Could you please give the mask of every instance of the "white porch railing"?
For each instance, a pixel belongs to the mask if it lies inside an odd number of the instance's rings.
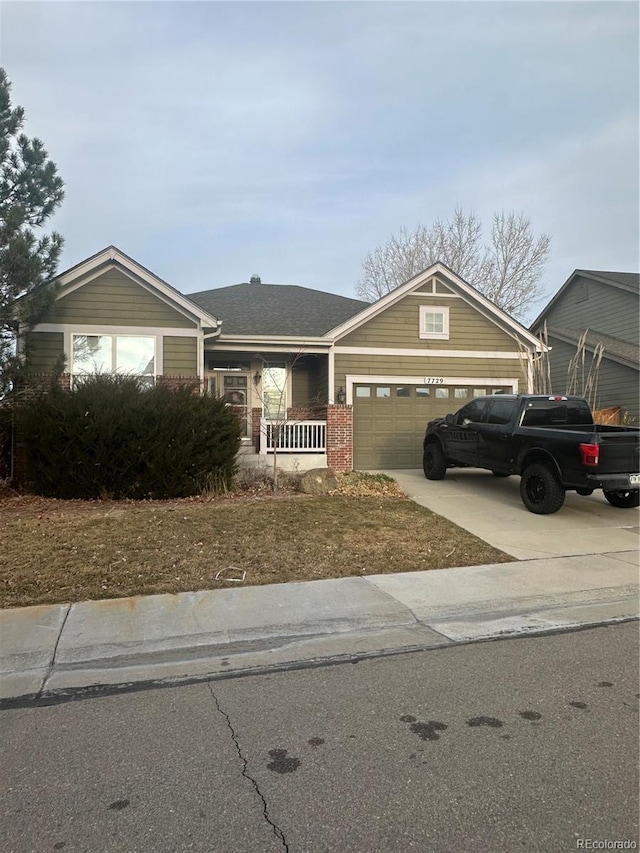
[[[274,445],[279,453],[326,453],[326,421],[293,421],[279,422],[261,418],[260,423],[260,454],[264,455],[274,452]]]

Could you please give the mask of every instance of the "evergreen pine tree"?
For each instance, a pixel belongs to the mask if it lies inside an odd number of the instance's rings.
[[[55,297],[55,287],[49,282],[55,274],[63,243],[63,237],[55,231],[42,236],[41,229],[60,204],[64,196],[62,179],[57,175],[56,165],[50,160],[42,142],[36,138],[30,139],[23,133],[24,111],[22,107],[12,107],[10,95],[11,84],[4,69],[0,67],[0,398],[8,391],[28,364],[29,354],[28,344],[18,356],[15,351],[16,335],[19,329],[21,336],[39,321]]]

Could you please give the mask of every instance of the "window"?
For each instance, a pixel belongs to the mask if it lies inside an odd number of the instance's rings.
[[[481,397],[486,395],[486,389],[484,388],[474,388],[473,391],[473,396],[476,397]]]
[[[391,388],[384,386],[376,386],[376,398],[391,398]]]
[[[454,391],[454,398],[457,399],[462,399],[467,397],[468,395],[468,389],[466,388],[455,388]]]
[[[436,387],[435,392],[435,398],[444,398],[449,399],[449,388]]]
[[[510,423],[516,408],[516,401],[505,399],[503,400],[496,400],[492,403],[487,420],[488,423],[492,424],[505,425]]]
[[[287,405],[287,370],[285,366],[265,365],[262,374],[262,392],[264,416],[266,420],[282,420],[286,417]]]
[[[441,306],[420,306],[420,324],[419,337],[422,339],[449,339],[449,308]]]
[[[428,398],[430,395],[430,387],[424,387],[418,386],[420,387],[416,387],[416,398]]]
[[[466,405],[456,414],[455,418],[457,425],[465,425],[472,422],[478,422],[482,421],[487,401],[485,400],[476,400]]]
[[[79,376],[100,373],[114,374],[118,373],[142,377],[152,385],[155,375],[155,336],[123,335],[94,335],[72,334],[72,375]]]
[[[355,392],[356,398],[369,398],[371,395],[371,390],[369,386],[356,386]]]
[[[396,389],[396,398],[409,398],[411,390],[409,386],[397,386]]]

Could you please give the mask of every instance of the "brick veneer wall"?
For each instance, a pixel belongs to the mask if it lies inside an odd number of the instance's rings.
[[[251,431],[252,444],[258,453],[260,446],[260,422],[262,415],[262,409],[259,407],[255,407],[251,409],[252,425],[252,433]]]
[[[353,415],[352,406],[344,405],[331,405],[327,405],[327,466],[338,472],[344,472],[353,470]]]

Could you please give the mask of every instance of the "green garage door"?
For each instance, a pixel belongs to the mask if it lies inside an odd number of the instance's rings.
[[[459,409],[475,396],[500,392],[511,392],[511,388],[475,386],[371,384],[359,384],[354,386],[353,408],[354,430],[354,470],[422,468],[422,443],[428,421]]]

